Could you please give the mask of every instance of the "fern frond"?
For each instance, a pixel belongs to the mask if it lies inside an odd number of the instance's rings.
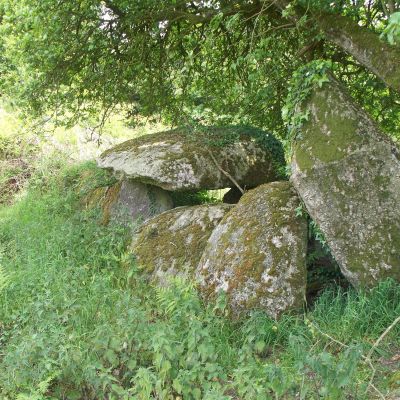
[[[156,298],[158,305],[163,311],[165,313],[169,315],[172,315],[176,309],[178,302],[177,296],[173,294],[170,287],[159,287],[157,288],[156,289]]]

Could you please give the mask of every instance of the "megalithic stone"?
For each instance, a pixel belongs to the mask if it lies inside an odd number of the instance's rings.
[[[201,294],[207,301],[216,298],[220,292],[225,292],[229,310],[234,317],[256,310],[262,310],[273,318],[278,318],[282,313],[301,308],[305,297],[307,274],[306,268],[307,224],[306,219],[295,212],[301,202],[292,186],[287,180],[262,185],[245,193],[238,203],[222,219],[209,238],[197,268],[196,276]]]
[[[293,143],[292,170],[291,180],[306,206],[309,213],[319,226],[324,235],[331,250],[343,273],[355,287],[372,287],[379,281],[388,277],[400,280],[400,161],[399,150],[389,138],[381,132],[371,119],[351,98],[339,82],[330,77],[330,81],[319,88],[314,89],[311,95],[300,107],[302,113],[308,112],[308,119],[302,127],[300,133]]]
[[[199,261],[206,246],[208,238],[224,216],[234,206],[226,204],[205,204],[201,205],[178,207],[160,214],[149,220],[134,233],[131,249],[136,258],[136,263],[142,267],[143,272],[147,272],[155,283],[161,286],[167,286],[171,277],[178,276],[189,279],[193,279]]]
[[[205,189],[219,189],[234,187],[238,184],[245,188],[252,188],[264,183],[281,179],[281,169],[284,165],[284,155],[281,143],[271,134],[254,128],[237,126],[217,127],[209,126],[196,133],[188,127],[182,127],[169,131],[151,134],[130,140],[120,144],[104,152],[98,160],[98,165],[102,168],[110,169],[117,175],[132,180],[157,186],[169,191],[195,191]]]

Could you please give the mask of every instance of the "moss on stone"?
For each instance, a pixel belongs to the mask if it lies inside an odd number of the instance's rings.
[[[306,220],[295,215],[295,208],[299,205],[299,201],[289,182],[276,182],[263,185],[246,193],[240,200],[236,207],[225,216],[210,238],[199,265],[197,274],[202,292],[206,298],[214,298],[220,289],[226,291],[233,315],[255,309],[262,309],[274,318],[287,309],[300,307],[304,298],[306,279],[305,259],[307,235]]]
[[[308,110],[312,115],[309,121],[304,123],[301,130],[301,136],[297,138],[294,144],[294,149],[297,163],[302,170],[310,169],[319,163],[325,163],[339,161],[346,157],[348,154],[364,144],[367,139],[357,132],[359,120],[357,114],[349,113],[347,109],[342,109],[343,96],[335,90],[331,91],[327,97],[325,89],[317,89],[312,94],[308,101],[302,106],[303,110]],[[323,125],[314,122],[316,121],[324,121]]]
[[[111,216],[111,211],[112,207],[116,202],[118,198],[122,186],[122,182],[117,182],[116,184],[112,186],[107,188],[105,195],[102,202],[101,207],[103,211],[103,215],[102,222],[105,226],[106,225],[110,222]]]
[[[279,141],[270,134],[253,128],[245,127],[204,127],[199,130],[192,130],[184,128],[148,135],[128,141],[108,150],[101,155],[99,165],[105,168],[114,169],[116,173],[126,175],[131,179],[159,186],[167,190],[183,190],[218,189],[233,186],[233,182],[219,169],[223,168],[244,186],[254,187],[267,181],[282,179],[282,172],[284,164],[283,149]]]
[[[400,215],[398,205],[400,201],[400,163],[397,150],[394,144],[380,132],[364,111],[357,107],[336,81],[332,81],[321,89],[317,89],[304,106],[310,110],[310,120],[304,124],[301,137],[295,144],[291,179],[303,200],[309,213],[321,229],[334,256],[346,278],[355,286],[374,286],[379,280],[391,277],[400,281]],[[320,139],[326,137],[326,143]]]
[[[224,204],[216,204],[212,205],[202,205],[190,207],[179,207],[163,213],[147,222],[135,233],[133,242],[131,247],[139,265],[159,283],[165,284],[168,277],[180,274],[192,277],[202,254],[207,241],[213,230],[231,206]]]
[[[164,191],[160,188],[145,184],[127,181],[119,181],[113,185],[106,187],[97,188],[85,198],[85,206],[88,208],[99,208],[102,215],[101,223],[107,225],[112,220],[124,225],[133,225],[138,223],[173,207],[173,202],[168,192]]]

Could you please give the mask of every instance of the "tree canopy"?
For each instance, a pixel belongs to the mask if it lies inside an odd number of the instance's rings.
[[[374,118],[384,130],[394,135],[400,121],[400,2],[395,0],[338,0],[331,2],[323,0],[221,0],[193,1],[171,0],[1,0],[1,41],[0,76],[2,93],[33,116],[53,115],[61,120],[70,121],[122,107],[132,119],[136,116],[160,116],[173,124],[198,122],[207,123],[245,123],[268,129],[283,139],[286,135],[282,114],[293,74],[312,60],[323,60],[331,65],[334,75],[347,86],[351,94]]]

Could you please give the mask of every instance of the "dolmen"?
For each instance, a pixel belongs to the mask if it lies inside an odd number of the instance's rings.
[[[100,167],[111,171],[119,180],[116,187],[103,189],[102,195],[106,197],[107,220],[127,220],[134,225],[131,249],[142,272],[157,285],[167,286],[174,277],[183,277],[194,282],[205,301],[214,301],[222,292],[226,297],[228,309],[232,316],[239,316],[260,309],[276,320],[284,312],[302,309],[307,287],[307,266],[308,222],[304,212],[298,212],[305,207],[320,226],[343,273],[355,287],[362,287],[389,276],[399,279],[399,219],[397,210],[386,210],[399,200],[399,159],[391,144],[376,133],[364,113],[361,120],[354,120],[339,89],[333,83],[329,93],[316,92],[306,106],[310,111],[312,124],[306,122],[302,139],[293,143],[292,174],[289,181],[285,176],[285,158],[281,143],[272,134],[250,127],[235,126],[190,128],[185,127],[132,139],[104,152],[97,161]],[[175,207],[174,196],[181,194],[226,188],[223,202]],[[337,113],[328,106],[330,97],[340,98],[344,106]],[[364,180],[367,187],[361,192],[370,205],[364,205],[358,194]],[[383,193],[374,194],[373,182],[377,182]],[[331,152],[323,153],[324,146],[331,146]],[[328,101],[326,109],[321,110],[322,101]],[[385,156],[379,167],[379,155]],[[345,121],[336,123],[334,117]],[[348,195],[351,185],[355,190]],[[339,139],[339,131],[344,135]]]

